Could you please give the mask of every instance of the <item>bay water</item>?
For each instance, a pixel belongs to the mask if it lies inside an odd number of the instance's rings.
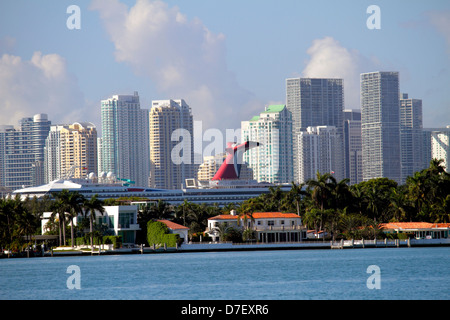
[[[204,252],[63,257],[21,258],[0,259],[0,300],[311,300],[448,300],[450,296],[450,247],[445,247],[411,248],[385,248],[325,250],[252,251],[242,252]]]

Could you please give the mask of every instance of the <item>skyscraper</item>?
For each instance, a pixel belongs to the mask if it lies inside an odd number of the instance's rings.
[[[443,160],[442,164],[445,168],[446,172],[450,173],[450,125],[445,128],[437,129],[431,132],[431,155],[432,159]]]
[[[292,147],[292,115],[287,109],[285,105],[270,105],[258,116],[253,117],[250,121],[241,121],[241,132],[242,142],[251,141],[260,143],[259,147],[251,149],[244,153],[244,160],[253,171],[253,178],[259,182],[267,182],[276,184],[285,183],[289,183],[293,180]]]
[[[345,177],[350,179],[350,184],[356,184],[362,182],[362,154],[361,131],[361,110],[344,110],[344,139]]]
[[[71,125],[58,125],[52,126],[45,144],[45,163],[46,183],[57,179],[61,179],[70,173],[73,178],[84,178],[91,173],[98,174],[97,151],[97,133],[95,125],[88,123],[77,122]]]
[[[297,171],[299,174],[299,183],[305,183],[310,179],[315,179],[317,172],[322,174],[326,173],[330,173],[339,181],[343,179],[343,171],[336,172],[336,168],[341,169],[343,156],[342,157],[343,150],[340,141],[343,137],[338,132],[336,127],[332,126],[316,126],[314,127],[308,127],[306,131],[301,131],[298,135],[298,147],[297,147],[299,158],[302,160],[297,163],[298,166]]]
[[[342,79],[301,78],[292,78],[286,80],[286,107],[292,113],[293,125],[293,145],[294,151],[293,155],[294,169],[294,178],[296,182],[300,182],[299,162],[304,161],[299,155],[298,144],[298,135],[301,131],[306,132],[308,127],[325,126],[334,126],[340,139],[336,140],[342,147],[343,143],[343,134],[342,130],[343,126],[344,92]],[[344,163],[342,158],[342,167],[336,168],[336,172],[343,176],[344,172]]]
[[[101,101],[102,137],[102,142],[101,171],[107,173],[112,172],[118,179],[129,179],[135,182],[136,186],[148,186],[149,169],[148,110],[141,109],[138,92],[134,92],[134,95],[115,95],[108,99]]]
[[[408,94],[402,93],[400,101],[400,132],[401,154],[402,180],[403,184],[408,176],[413,176],[415,172],[417,172],[427,167],[428,165],[424,167],[422,156],[423,154],[423,147],[422,132],[423,128],[422,123],[422,100],[408,98]]]
[[[363,180],[366,181],[375,178],[385,177],[401,183],[400,133],[399,75],[398,72],[373,72],[361,74],[361,119],[362,141],[363,169]]]
[[[195,178],[194,165],[193,126],[193,118],[191,110],[189,106],[183,99],[179,100],[156,100],[152,102],[152,107],[149,114],[149,129],[150,151],[151,174],[150,183],[151,187],[170,189],[180,189],[185,182],[185,179]]]
[[[25,118],[21,119],[18,131],[12,126],[4,126],[0,133],[0,181],[1,185],[12,190],[32,186],[44,184],[44,172],[43,168],[44,154],[44,144],[50,128],[51,123],[46,114],[37,114],[30,118]]]

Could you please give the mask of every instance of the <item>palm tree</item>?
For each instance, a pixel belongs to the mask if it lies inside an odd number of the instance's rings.
[[[241,203],[238,215],[237,216],[237,222],[240,226],[240,222],[243,217],[244,224],[244,228],[247,229],[249,228],[248,225],[248,218],[250,218],[250,225],[250,229],[252,229],[252,225],[255,220],[253,216],[254,211],[254,207],[253,202],[258,201],[252,198],[248,200],[242,203]]]
[[[12,199],[2,199],[0,202],[0,229],[1,235],[0,241],[2,245],[8,245],[9,248],[13,241],[14,217],[14,203]]]
[[[83,195],[82,195],[78,192],[71,192],[68,197],[67,202],[68,200],[69,213],[69,217],[71,224],[71,239],[72,249],[74,246],[74,234],[73,219],[77,217],[79,213],[83,212],[82,211],[82,207],[84,203],[85,199]]]
[[[308,195],[308,193],[307,192],[303,190],[304,184],[303,183],[298,185],[293,182],[292,180],[291,184],[292,186],[287,198],[292,198],[294,201],[296,205],[297,214],[300,216],[300,204],[304,196]]]
[[[155,219],[159,220],[163,220],[171,218],[173,215],[173,210],[171,206],[166,202],[162,200],[158,200],[156,206],[152,206],[150,209],[150,215]]]
[[[224,223],[219,223],[218,226],[213,229],[213,231],[217,232],[219,235],[219,239],[220,241],[224,241],[224,239],[230,227],[228,226]]]
[[[36,218],[24,205],[20,198],[16,198],[14,201],[14,208],[15,222],[16,230],[17,234],[16,235],[20,237],[25,236],[29,242],[31,240],[31,236],[36,230],[38,223]]]
[[[330,173],[326,173],[322,175],[317,171],[317,180],[313,179],[309,179],[306,183],[315,207],[320,210],[322,217],[320,220],[320,229],[321,231],[324,221],[324,216],[325,209],[327,209],[332,198],[332,190],[335,188],[332,186],[336,185],[336,181],[334,177]]]
[[[52,211],[51,219],[54,220],[57,214],[59,220],[60,232],[60,245],[66,245],[66,214],[71,211],[69,203],[70,191],[65,189],[60,192],[56,194],[54,202],[51,207]]]
[[[89,216],[90,226],[90,235],[91,249],[91,253],[93,253],[93,225],[95,218],[96,212],[98,212],[102,215],[103,215],[105,211],[103,206],[104,202],[103,201],[98,199],[98,195],[97,194],[95,195],[89,199],[85,199],[83,206],[85,210],[84,215],[85,217]]]

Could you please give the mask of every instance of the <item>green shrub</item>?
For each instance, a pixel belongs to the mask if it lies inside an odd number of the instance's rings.
[[[149,221],[147,225],[147,238],[149,246],[158,245],[162,246],[165,244],[169,247],[176,247],[179,240],[179,234],[170,234],[168,227],[164,223],[156,221]]]

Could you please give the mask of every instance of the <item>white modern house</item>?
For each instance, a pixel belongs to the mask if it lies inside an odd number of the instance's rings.
[[[244,226],[245,220],[243,216],[239,217],[233,209],[229,215],[219,215],[208,219],[208,226],[206,233],[216,241],[220,240],[219,228],[221,224],[227,227],[232,227],[237,229],[252,228],[256,233],[256,237],[257,241],[266,243],[281,242],[294,242],[301,241],[306,238],[306,230],[302,225],[302,221],[300,216],[292,213],[270,212],[256,212],[252,214],[253,220],[247,215],[247,226]]]
[[[110,230],[114,232],[114,235],[121,236],[123,244],[135,244],[136,238],[136,233],[140,228],[137,219],[138,207],[135,205],[127,205],[123,206],[104,206],[105,213],[102,215],[96,211],[96,224],[106,224]],[[42,234],[45,234],[48,230],[47,223],[50,219],[52,212],[45,212],[41,221],[42,229]],[[81,221],[82,216],[79,216],[74,219],[74,225],[77,225],[77,221]]]

